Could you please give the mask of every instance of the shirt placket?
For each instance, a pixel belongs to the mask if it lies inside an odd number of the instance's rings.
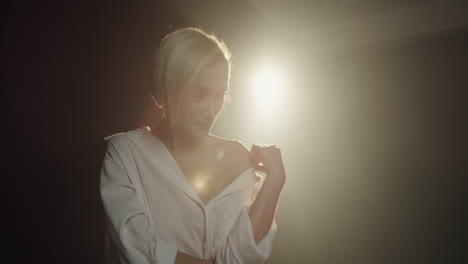
[[[210,241],[209,218],[208,211],[206,207],[203,207],[205,219],[205,231],[203,249],[203,254],[205,259],[207,259],[211,257],[211,249],[210,245],[211,241]]]

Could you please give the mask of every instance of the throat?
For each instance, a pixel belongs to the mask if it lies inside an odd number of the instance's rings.
[[[167,149],[170,150],[171,154],[180,153],[185,153],[203,151],[211,146],[211,140],[212,136],[208,135],[202,138],[197,138],[186,134],[180,131],[178,132],[170,133],[168,126],[164,121],[160,125],[152,129],[151,128],[151,133],[156,136],[165,144]]]

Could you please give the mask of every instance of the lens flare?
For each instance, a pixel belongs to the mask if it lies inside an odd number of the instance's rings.
[[[283,91],[283,79],[282,74],[278,71],[270,68],[258,72],[255,76],[253,80],[253,90],[255,97],[255,101],[261,106],[273,106],[279,104],[280,102]]]

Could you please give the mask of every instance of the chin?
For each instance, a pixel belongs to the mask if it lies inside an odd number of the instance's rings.
[[[199,132],[199,137],[203,138],[209,136],[209,135],[211,131],[212,130],[206,130],[208,131],[203,131]]]
[[[205,131],[201,130],[197,130],[193,131],[192,136],[196,139],[202,139],[206,137],[210,134],[211,130],[212,129],[210,129]]]

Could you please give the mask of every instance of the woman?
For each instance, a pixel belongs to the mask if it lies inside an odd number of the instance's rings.
[[[105,138],[108,142],[101,173],[101,192],[106,218],[106,232],[108,236],[107,261],[111,263],[228,263],[260,263],[270,255],[277,228],[274,217],[278,200],[286,178],[280,151],[276,146],[253,145],[250,153],[241,142],[214,136],[209,132],[224,103],[229,86],[231,64],[229,51],[219,39],[197,28],[183,28],[166,35],[155,55],[154,82],[152,89],[152,98],[163,114],[161,121],[155,128],[146,127],[115,134]],[[256,175],[255,170],[267,173],[266,179]]]

